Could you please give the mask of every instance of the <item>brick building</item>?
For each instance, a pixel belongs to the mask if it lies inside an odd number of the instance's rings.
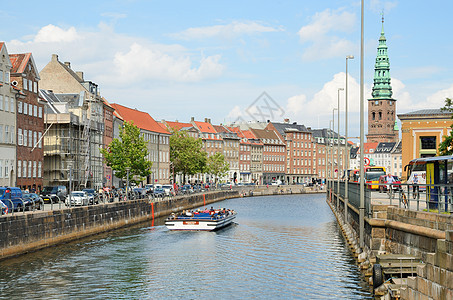
[[[17,175],[16,186],[21,188],[30,190],[41,191],[43,184],[43,169],[44,157],[42,137],[44,130],[44,108],[43,101],[40,101],[38,85],[40,78],[31,52],[21,54],[10,54],[10,59],[12,64],[11,75],[11,83],[23,93],[17,100],[16,116],[17,138],[17,146],[16,155],[17,163],[16,167],[17,171]]]

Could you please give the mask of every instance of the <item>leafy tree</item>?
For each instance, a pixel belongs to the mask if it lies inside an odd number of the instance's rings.
[[[107,149],[100,149],[106,163],[110,167],[115,171],[115,175],[119,178],[125,179],[127,175],[126,167],[130,167],[129,176],[129,181],[137,183],[137,184],[145,179],[151,172],[152,162],[147,160],[148,152],[147,147],[147,143],[140,134],[140,129],[131,122],[125,122],[122,128],[120,126],[119,138],[115,138],[109,145]]]
[[[449,135],[445,135],[443,136],[443,140],[440,144],[438,148],[439,154],[442,155],[453,155],[453,123],[450,127],[452,128]],[[452,113],[453,113],[453,100],[449,98],[446,98],[444,107],[441,108],[441,111],[446,111]],[[453,114],[451,118],[453,119]]]
[[[172,166],[172,171],[174,178],[176,174],[183,174],[183,180],[185,183],[185,176],[204,172],[206,167],[207,153],[203,149],[202,140],[190,137],[186,131],[180,131],[172,130],[172,134],[170,138],[170,159]]]
[[[225,160],[225,158],[223,154],[219,153],[215,153],[215,154],[207,158],[207,165],[206,172],[216,177],[216,181],[217,183],[217,178],[222,177],[223,177],[228,173],[229,169],[229,165]]]

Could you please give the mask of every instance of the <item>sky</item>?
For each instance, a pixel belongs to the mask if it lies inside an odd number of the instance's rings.
[[[354,55],[354,59],[348,61],[348,83],[349,137],[359,137],[360,117],[360,1],[340,0],[306,1],[231,0],[207,1],[100,0],[92,1],[80,0],[69,5],[64,1],[24,1],[19,5],[11,0],[0,5],[0,41],[5,41],[9,54],[31,52],[39,71],[50,61],[52,54],[57,54],[62,62],[70,61],[73,71],[83,71],[85,79],[99,84],[101,95],[111,103],[117,103],[148,112],[156,120],[176,120],[188,122],[192,116],[197,120],[208,118],[216,124],[241,120],[278,121],[285,119],[314,128],[328,128],[340,96],[340,133],[344,132],[345,94],[337,89],[345,87],[346,55]],[[393,98],[397,100],[397,115],[420,109],[442,107],[446,97],[453,97],[453,41],[451,37],[453,0],[423,1],[393,1],[365,0],[364,25],[364,100],[371,98],[375,58],[384,15],[384,28],[387,41]],[[335,112],[335,130],[337,130],[337,112]]]

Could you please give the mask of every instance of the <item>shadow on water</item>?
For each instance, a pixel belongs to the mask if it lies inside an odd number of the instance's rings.
[[[332,213],[325,202],[325,195],[293,195],[229,199],[215,205],[234,209],[239,213],[233,224],[214,232],[169,231],[164,225],[165,218],[156,219],[153,226],[151,221],[27,254],[0,262],[0,299],[26,298],[126,299],[177,298],[198,299],[208,291],[213,291],[216,298],[291,299],[371,299],[367,286],[361,279],[361,275],[336,223]]]

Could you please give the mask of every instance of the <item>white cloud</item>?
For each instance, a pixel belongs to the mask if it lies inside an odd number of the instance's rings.
[[[272,27],[263,25],[257,22],[243,22],[233,21],[232,23],[224,25],[218,25],[202,27],[197,27],[189,28],[179,33],[172,34],[173,37],[180,39],[188,40],[195,39],[201,39],[217,37],[226,38],[230,38],[242,35],[252,35],[258,33],[283,31],[282,27],[276,28]]]
[[[423,105],[427,108],[440,108],[444,106],[445,104],[445,99],[448,98],[453,99],[453,85],[451,85],[451,86],[445,89],[439,91],[435,93],[427,98],[427,102]]]
[[[70,27],[69,29],[65,30],[59,27],[50,24],[40,29],[34,39],[34,42],[39,43],[65,42],[72,42],[81,38],[74,27]]]
[[[370,7],[372,11],[377,12],[382,12],[383,9],[385,11],[383,12],[388,12],[398,5],[396,1],[391,1],[375,0],[371,0],[370,3]]]
[[[135,43],[130,46],[130,50],[126,53],[116,53],[114,59],[114,64],[124,79],[131,82],[135,80],[144,79],[187,81],[198,81],[206,78],[217,77],[223,72],[223,66],[219,63],[220,57],[219,55],[207,57],[202,59],[198,68],[193,68],[191,60],[188,56],[182,57],[173,57],[165,53]]]
[[[15,40],[7,43],[9,53],[26,52],[32,52],[39,69],[50,61],[51,54],[58,54],[62,61],[70,61],[75,71],[84,71],[86,78],[106,87],[122,83],[146,84],[150,80],[181,82],[192,82],[217,77],[222,74],[224,67],[220,62],[221,55],[214,55],[203,57],[201,53],[194,53],[180,45],[156,44],[144,38],[138,38],[116,33],[112,27],[100,22],[98,28],[92,30],[78,31],[73,27],[65,29],[54,25],[48,25],[40,29],[37,34],[24,41]]]
[[[327,9],[322,12],[317,13],[313,16],[310,24],[302,27],[298,32],[301,42],[310,44],[305,50],[303,54],[303,59],[308,60],[315,60],[340,56],[353,52],[354,48],[354,44],[348,40],[332,34],[333,33],[347,33],[352,32],[355,28],[355,14],[340,10],[333,11],[329,9]]]

